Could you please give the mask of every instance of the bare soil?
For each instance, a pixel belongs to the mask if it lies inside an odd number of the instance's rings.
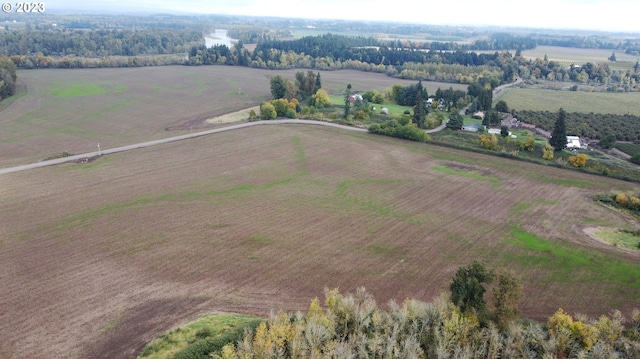
[[[218,125],[216,118],[259,105],[262,101],[271,99],[269,79],[277,74],[293,80],[298,70],[265,70],[231,66],[161,66],[157,67],[106,69],[81,69],[65,70],[51,69],[18,71],[18,80],[27,92],[0,110],[0,168],[36,162],[64,151],[83,154],[96,148],[96,143],[101,143],[104,149],[174,136],[176,131],[186,132]],[[358,91],[390,89],[396,83],[411,84],[415,81],[395,79],[382,74],[356,71],[321,72],[323,87],[330,93],[344,90],[349,82]],[[467,88],[461,85],[430,82],[424,84],[432,93],[439,87]],[[75,87],[89,86],[100,89],[96,94],[64,90]]]
[[[85,165],[71,163],[0,176],[0,308],[0,353],[7,358],[43,357],[62,358],[132,358],[149,341],[165,331],[200,314],[221,311],[266,316],[271,310],[305,310],[313,298],[321,296],[325,286],[349,293],[364,285],[380,303],[411,298],[429,301],[446,290],[457,268],[478,258],[493,266],[510,264],[509,258],[524,252],[505,241],[514,223],[540,237],[598,251],[619,261],[639,265],[640,257],[595,244],[582,230],[596,221],[603,226],[622,227],[626,219],[590,200],[590,194],[612,189],[636,191],[635,185],[621,181],[373,135],[316,126],[262,126],[105,156]],[[548,280],[554,269],[514,266],[521,275],[527,292],[521,308],[525,316],[543,319],[561,307],[571,313],[605,314],[615,307],[628,314],[640,301],[640,293],[630,286],[609,284],[606,279],[585,277],[585,282]],[[499,180],[491,182],[433,170],[434,165],[488,173]]]

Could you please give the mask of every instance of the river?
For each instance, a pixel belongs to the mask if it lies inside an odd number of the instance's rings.
[[[205,43],[207,48],[209,48],[218,45],[225,45],[230,48],[238,40],[229,38],[227,34],[227,30],[223,29],[216,29],[215,32],[205,37]]]

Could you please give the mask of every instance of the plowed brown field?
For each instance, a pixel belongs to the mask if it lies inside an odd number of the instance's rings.
[[[256,127],[103,157],[88,164],[67,164],[0,176],[0,357],[93,358],[132,358],[143,345],[163,331],[206,312],[227,311],[265,315],[272,309],[302,310],[327,287],[338,287],[345,293],[364,285],[381,303],[411,297],[428,301],[446,290],[456,268],[477,259],[515,269],[522,277],[527,294],[521,306],[525,317],[546,318],[559,308],[598,316],[616,307],[626,313],[640,304],[639,277],[628,283],[590,273],[587,264],[576,265],[574,280],[553,276],[554,268],[513,258],[530,253],[509,241],[514,226],[544,238],[568,251],[593,255],[638,270],[639,257],[591,241],[582,229],[593,225],[620,227],[627,225],[627,218],[592,201],[589,196],[612,189],[636,189],[634,185],[604,178],[378,136],[312,126],[284,125]]]
[[[300,70],[277,71],[228,66],[161,66],[138,68],[51,70],[19,70],[18,81],[27,92],[20,97],[2,102],[0,121],[0,168],[36,162],[66,151],[75,154],[96,151],[98,142],[105,149],[173,136],[215,124],[205,124],[207,119],[245,109],[248,118],[249,108],[271,98],[269,81],[272,76],[281,75],[292,80]],[[383,91],[397,83],[412,84],[416,81],[395,79],[382,74],[353,71],[321,72],[322,86],[331,94],[346,88],[347,83],[351,83],[354,90],[363,91],[375,89]],[[432,94],[439,87],[445,88],[466,89],[464,85],[430,82],[424,84]]]

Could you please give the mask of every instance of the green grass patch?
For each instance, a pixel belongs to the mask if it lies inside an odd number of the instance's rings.
[[[500,187],[502,184],[499,178],[494,176],[485,175],[477,171],[473,171],[461,170],[448,167],[438,166],[432,166],[432,169],[439,172],[447,174],[459,176],[472,179],[486,181],[490,182],[493,187]]]
[[[528,210],[531,206],[531,204],[530,203],[520,202],[522,203],[517,203],[514,207],[513,211],[517,213],[519,213]]]
[[[149,343],[136,358],[161,359],[167,359],[174,358],[180,351],[184,351],[190,345],[205,340],[209,340],[223,337],[225,334],[238,332],[242,333],[244,329],[252,326],[256,326],[262,319],[252,316],[229,314],[220,314],[218,315],[206,316],[182,327],[174,329]]]
[[[55,97],[79,97],[99,95],[110,93],[119,93],[128,90],[127,86],[120,84],[113,86],[101,86],[95,83],[66,83],[64,84],[56,84],[49,89],[49,94]]]
[[[468,116],[464,116],[463,119],[463,124],[466,125],[477,123],[476,124],[482,125],[482,120],[474,119],[472,117]]]
[[[241,185],[224,190],[214,190],[206,192],[206,195],[209,196],[228,195],[233,194],[242,194],[247,193],[251,191],[255,188],[255,186],[250,184],[244,184],[246,185]],[[194,193],[193,195],[198,195],[198,193]]]
[[[595,232],[595,234],[597,237],[615,246],[637,250],[640,250],[640,236],[634,233],[630,233],[625,231],[613,229],[600,229]]]
[[[305,167],[307,162],[307,158],[305,150],[301,140],[298,136],[293,138],[294,151],[296,160],[301,164],[301,166]]]
[[[268,238],[261,236],[251,236],[253,237],[248,237],[247,240],[250,243],[264,244],[268,244],[270,242]]]
[[[592,250],[572,247],[566,244],[552,242],[516,227],[512,227],[511,236],[504,241],[525,250],[524,254],[506,254],[507,261],[517,263],[526,268],[545,270],[547,274],[544,280],[551,282],[565,283],[583,283],[587,286],[589,282],[599,282],[622,287],[633,288],[638,296],[640,296],[640,265],[623,261]]]
[[[405,220],[411,216],[399,210],[393,205],[389,205],[379,198],[372,192],[371,195],[361,194],[351,194],[351,186],[354,185],[360,189],[364,186],[372,186],[376,193],[381,190],[387,185],[394,185],[404,181],[398,180],[375,179],[371,180],[355,180],[343,181],[339,183],[335,192],[335,202],[340,208],[348,210],[356,210],[382,217],[387,217]]]
[[[538,173],[531,173],[530,176],[537,181],[543,183],[547,183],[570,187],[588,188],[593,186],[593,183],[581,180],[568,178],[563,178],[553,177],[546,175]]]

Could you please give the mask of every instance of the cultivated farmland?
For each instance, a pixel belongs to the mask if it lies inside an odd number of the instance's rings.
[[[96,151],[98,142],[103,149],[172,136],[198,129],[205,119],[255,106],[270,97],[269,79],[277,73],[293,80],[296,72],[302,70],[273,71],[227,66],[205,66],[199,67],[168,66],[140,68],[54,70],[23,70],[18,72],[19,83],[27,93],[0,103],[0,167],[36,162],[66,152],[75,154]],[[356,71],[321,72],[323,86],[330,94],[344,89],[351,82],[354,90],[389,89],[396,83],[411,84],[415,81],[394,79],[382,74],[365,73]],[[439,87],[448,88],[452,84],[430,83],[428,88],[431,94]],[[167,131],[167,127],[183,131]]]
[[[531,59],[542,59],[547,56],[548,60],[558,62],[562,65],[566,66],[577,65],[582,65],[588,63],[607,64],[614,69],[631,69],[638,60],[638,56],[628,55],[623,52],[607,49],[582,49],[565,47],[551,46],[538,46],[533,49],[522,51],[522,56]],[[612,62],[607,59],[615,52],[616,56],[617,62]]]
[[[0,357],[27,357],[112,358],[131,357],[155,336],[202,313],[221,311],[265,315],[272,309],[301,310],[326,287],[338,287],[345,293],[364,285],[382,304],[391,299],[415,298],[428,301],[445,290],[457,268],[475,259],[512,268],[522,276],[526,295],[521,307],[525,316],[544,319],[560,307],[571,313],[604,314],[617,307],[627,314],[640,303],[640,256],[592,240],[582,231],[587,227],[629,227],[629,219],[590,200],[591,195],[613,189],[638,191],[635,185],[611,179],[363,133],[305,125],[258,126],[256,127],[103,157],[88,164],[67,164],[0,176],[0,229],[0,307]]]
[[[628,114],[640,116],[640,93],[636,92],[624,93],[588,92],[580,91],[578,92],[568,91],[520,88],[512,88],[504,90],[497,99],[506,101],[510,108],[517,110],[546,111],[556,112],[561,108],[568,112],[587,113],[612,114],[623,115]]]

